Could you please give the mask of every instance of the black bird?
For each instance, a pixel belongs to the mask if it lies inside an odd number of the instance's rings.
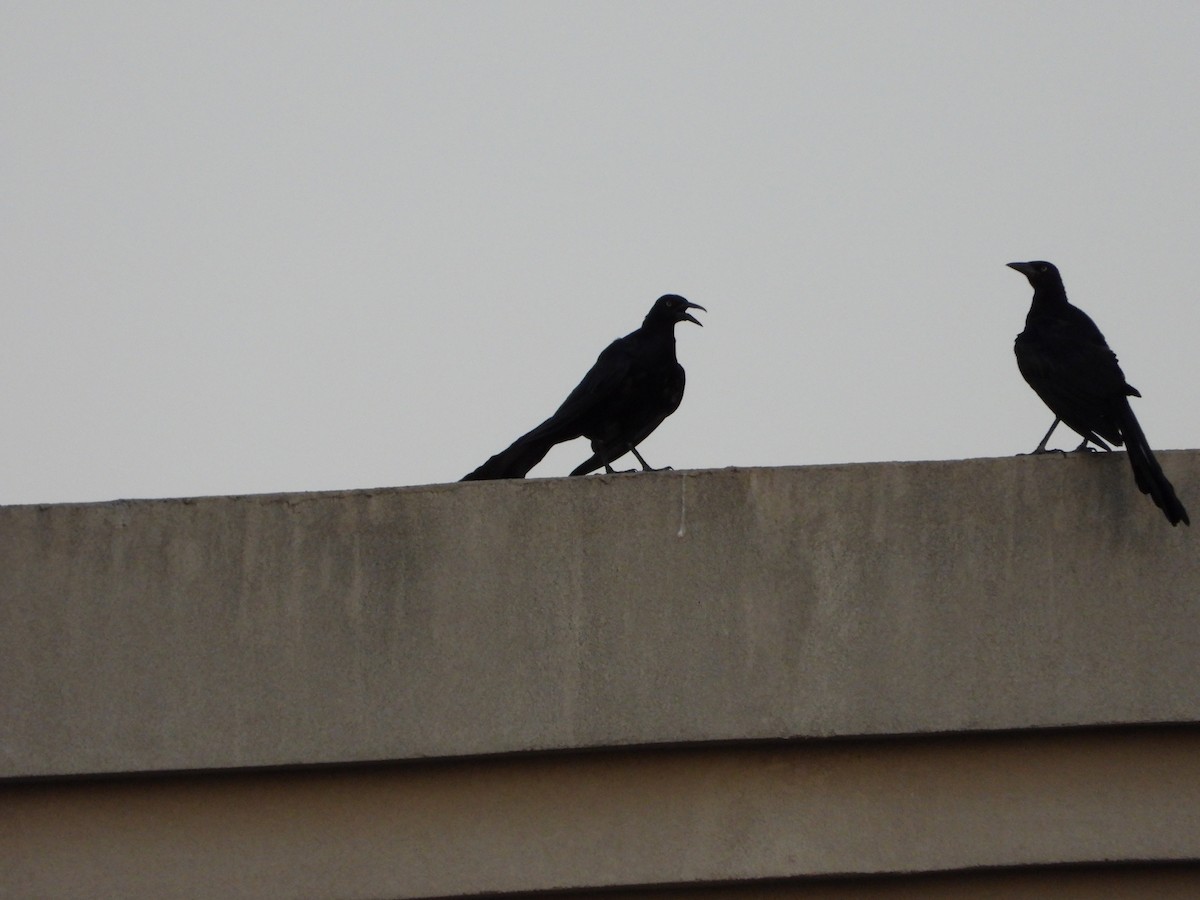
[[[1016,338],[1014,348],[1021,375],[1057,417],[1051,432],[1060,420],[1085,438],[1081,450],[1089,441],[1109,450],[1106,441],[1116,446],[1125,446],[1138,488],[1152,499],[1172,524],[1190,524],[1188,515],[1158,463],[1131,408],[1128,397],[1142,395],[1126,381],[1116,356],[1091,318],[1069,302],[1058,269],[1048,261],[1012,262],[1007,265],[1026,276],[1035,292],[1024,330]],[[1035,452],[1044,452],[1049,431]]]
[[[655,302],[639,329],[612,342],[600,355],[594,365],[553,415],[461,480],[523,478],[556,444],[582,436],[590,439],[593,455],[571,472],[571,476],[584,475],[602,466],[612,473],[611,462],[630,451],[646,471],[651,469],[635,448],[678,408],[684,392],[685,372],[676,359],[674,325],[686,321],[701,325],[687,310],[705,308],[678,295],[666,294]]]

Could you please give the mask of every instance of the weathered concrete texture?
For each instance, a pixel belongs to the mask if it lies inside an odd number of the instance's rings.
[[[321,495],[273,496],[0,509],[0,777],[346,762],[643,744],[1200,720],[1200,554],[1191,529],[1173,529],[1135,488],[1123,454],[721,471],[466,484]],[[1200,452],[1173,452],[1160,457],[1184,502],[1200,511]]]
[[[1081,873],[1028,872],[984,879],[961,876],[944,882],[972,889],[934,894],[929,877],[876,883],[864,875],[1155,861],[1124,881],[1144,892],[1104,890],[1091,897],[1164,896],[1144,889],[1200,885],[1198,873],[1162,865],[1195,859],[1200,845],[1200,728],[1147,728],[1123,731],[834,742],[792,742],[783,745],[499,758],[367,768],[104,781],[1,784],[0,896],[72,898],[394,898],[657,885],[700,886],[800,877],[795,896],[830,896],[814,878],[833,875],[862,889],[839,896],[994,896],[997,881],[1062,897]]]

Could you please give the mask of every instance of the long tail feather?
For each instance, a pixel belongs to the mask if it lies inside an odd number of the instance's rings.
[[[1186,510],[1178,498],[1173,487],[1161,469],[1127,400],[1122,411],[1122,432],[1136,484],[1141,492],[1150,496],[1173,526],[1180,522],[1191,525]]]
[[[541,461],[557,441],[553,436],[549,437],[537,434],[541,427],[519,438],[509,447],[493,456],[479,467],[461,479],[462,481],[524,478],[531,469]]]

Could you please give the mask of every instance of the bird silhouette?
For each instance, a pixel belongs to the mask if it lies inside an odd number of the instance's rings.
[[[613,472],[611,462],[631,451],[645,470],[652,470],[635,448],[680,405],[685,385],[685,372],[676,359],[674,327],[679,322],[701,323],[688,312],[692,309],[706,310],[678,295],[666,294],[656,301],[637,330],[612,342],[599,356],[595,363],[554,414],[463,478],[462,481],[525,477],[554,445],[583,436],[589,439],[594,454],[570,473],[581,476],[603,466],[607,472]]]
[[[1125,447],[1139,491],[1150,496],[1172,525],[1190,525],[1188,515],[1156,459],[1127,398],[1142,395],[1128,383],[1115,355],[1091,317],[1068,301],[1060,273],[1054,265],[1046,261],[1012,262],[1007,265],[1026,276],[1035,291],[1024,329],[1017,337],[1013,347],[1022,376],[1057,417],[1035,452],[1041,452],[1059,420],[1085,438],[1081,448],[1091,441],[1108,450],[1106,442]]]

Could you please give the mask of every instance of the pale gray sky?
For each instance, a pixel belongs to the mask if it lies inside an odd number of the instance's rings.
[[[651,464],[688,468],[1009,455],[1032,448],[1053,417],[1019,377],[1010,347],[1028,309],[1030,288],[1005,262],[1045,257],[1061,267],[1071,298],[1095,317],[1144,399],[1134,405],[1155,448],[1198,447],[1200,292],[1200,5],[1193,3],[555,3],[38,3],[0,6],[0,76],[3,94],[0,379],[0,504],[353,488],[454,481],[553,411],[610,340],[635,329],[657,295],[674,291],[708,307],[704,328],[676,328],[689,386],[681,408],[642,446]],[[533,475],[563,475],[589,454],[583,441],[555,449]]]

